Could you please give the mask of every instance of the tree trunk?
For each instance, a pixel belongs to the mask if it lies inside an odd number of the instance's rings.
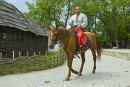
[[[117,34],[118,26],[116,20],[116,15],[117,17],[116,12],[116,5],[112,10],[113,14],[112,17],[112,21],[113,19],[115,29],[114,34],[115,41],[117,49],[118,47],[119,49],[118,38]]]
[[[68,7],[67,16],[65,20],[65,26],[67,26],[67,21],[69,17],[70,13],[70,4],[71,0],[67,0],[69,1],[66,3],[68,3]]]

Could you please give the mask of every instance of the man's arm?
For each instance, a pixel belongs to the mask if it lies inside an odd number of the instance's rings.
[[[83,17],[83,21],[81,25],[84,29],[88,24],[87,17],[84,13],[83,15],[82,19]]]
[[[68,22],[67,25],[66,29],[70,29],[72,27],[73,23],[72,17],[71,17]]]

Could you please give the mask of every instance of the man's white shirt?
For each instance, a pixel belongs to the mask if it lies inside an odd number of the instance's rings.
[[[67,29],[71,28],[71,26],[74,26],[79,24],[80,25],[84,28],[86,27],[88,23],[87,18],[87,16],[85,14],[81,13],[80,13],[77,19],[77,15],[75,14],[70,18],[67,24],[67,28],[66,26]]]

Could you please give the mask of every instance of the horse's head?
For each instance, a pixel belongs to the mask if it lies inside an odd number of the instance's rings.
[[[49,28],[50,41],[49,42],[49,48],[53,49],[54,47],[57,43],[59,41],[58,36],[58,31],[57,27],[51,26]]]

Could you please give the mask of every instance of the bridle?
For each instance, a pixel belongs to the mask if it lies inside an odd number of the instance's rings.
[[[58,40],[58,32],[57,35],[50,36],[50,40],[53,42],[55,43],[53,44],[57,44],[61,42],[59,41]]]

